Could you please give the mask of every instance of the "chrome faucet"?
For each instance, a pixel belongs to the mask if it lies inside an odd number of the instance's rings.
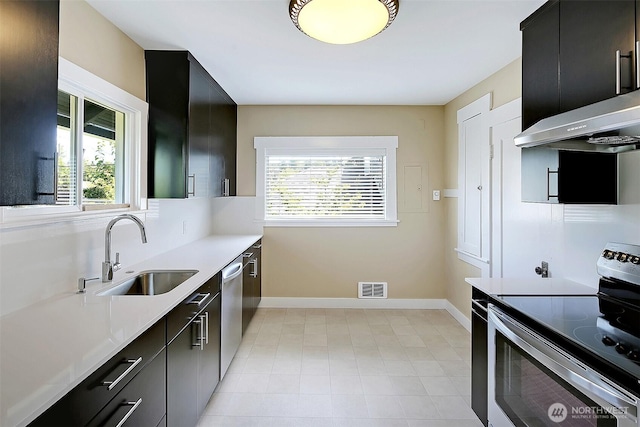
[[[130,214],[123,214],[115,217],[108,223],[105,232],[105,260],[102,264],[102,282],[112,281],[114,272],[120,269],[121,266],[119,260],[119,253],[116,253],[116,257],[115,262],[111,263],[111,231],[115,223],[124,219],[128,219],[134,222],[140,230],[142,243],[147,243],[146,232],[145,226],[140,219]]]

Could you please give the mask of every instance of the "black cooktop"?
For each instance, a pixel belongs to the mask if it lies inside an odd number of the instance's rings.
[[[636,387],[640,384],[640,308],[613,300],[605,296],[510,296],[494,296],[492,297],[508,306],[586,352],[596,356],[608,365],[610,369],[620,371],[634,379]]]

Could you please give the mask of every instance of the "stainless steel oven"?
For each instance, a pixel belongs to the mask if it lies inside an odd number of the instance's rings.
[[[608,378],[563,349],[560,345],[514,318],[497,306],[490,304],[488,318],[488,412],[489,424],[495,427],[522,426],[599,426],[638,427],[639,397]]]

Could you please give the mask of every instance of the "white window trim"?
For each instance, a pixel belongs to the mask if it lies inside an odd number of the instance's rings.
[[[372,227],[397,226],[397,191],[396,152],[398,145],[398,136],[327,136],[325,137],[254,137],[254,146],[256,153],[256,221],[268,227]],[[362,154],[362,150],[377,151],[383,153],[386,157],[386,180],[387,186],[385,219],[356,219],[352,220],[338,219],[271,219],[265,220],[265,195],[266,175],[265,160],[267,155],[272,154],[285,153],[290,154],[296,150],[300,150],[307,154],[314,152],[325,154],[334,154],[338,153],[348,155],[353,153]]]
[[[38,206],[0,207],[0,228],[11,228],[17,226],[44,224],[63,221],[74,218],[99,216],[116,212],[139,212],[147,209],[147,138],[148,104],[142,100],[65,59],[60,56],[59,61],[59,77],[58,88],[75,96],[84,97],[113,106],[126,114],[126,118],[130,123],[127,127],[127,133],[125,137],[128,142],[128,146],[125,150],[125,166],[130,178],[124,195],[129,204],[129,208],[120,208],[82,211],[79,206],[56,206],[52,205]]]

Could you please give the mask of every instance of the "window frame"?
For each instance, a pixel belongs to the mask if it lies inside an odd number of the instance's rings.
[[[266,227],[374,227],[397,226],[398,222],[397,209],[397,176],[396,153],[398,146],[398,136],[333,136],[311,137],[288,137],[254,137],[254,147],[256,151],[256,221],[261,222]],[[385,178],[386,182],[385,195],[385,218],[359,218],[355,219],[339,218],[292,218],[280,219],[266,218],[266,158],[270,155],[311,155],[315,154],[365,156],[382,154],[386,158]]]
[[[76,217],[92,216],[117,212],[131,212],[147,210],[147,138],[148,104],[144,101],[65,59],[59,56],[59,66],[58,89],[82,99],[87,98],[125,113],[125,128],[124,171],[129,176],[124,188],[124,199],[129,206],[111,205],[103,209],[95,208],[91,205],[82,205],[81,193],[75,205],[56,205],[10,206],[0,208],[0,226],[4,228],[16,223],[49,223]],[[82,127],[82,111],[78,111],[79,119],[76,127]],[[90,206],[85,211],[82,206]],[[78,162],[83,161],[79,157]]]

